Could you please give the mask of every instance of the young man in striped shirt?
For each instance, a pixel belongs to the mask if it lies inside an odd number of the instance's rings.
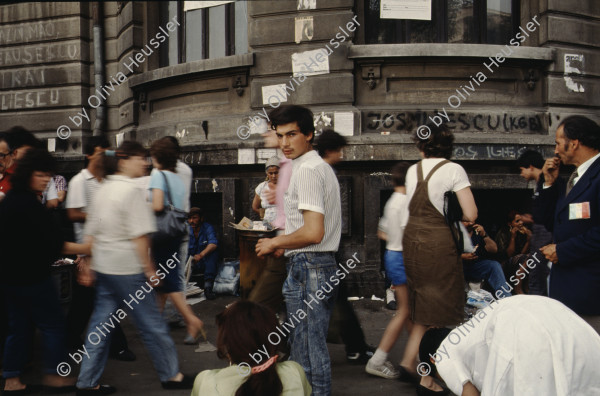
[[[302,365],[312,386],[314,396],[330,395],[331,391],[331,367],[326,342],[329,322],[339,283],[335,258],[341,235],[341,201],[338,181],[332,169],[313,149],[314,130],[313,113],[308,109],[300,106],[288,105],[273,110],[269,116],[284,155],[292,161],[292,174],[289,186],[284,198],[286,219],[285,234],[272,238],[259,240],[256,247],[258,257],[270,254],[281,255],[285,248],[285,256],[289,258],[288,267],[288,276],[283,286],[283,293],[286,304],[290,335],[290,358]]]

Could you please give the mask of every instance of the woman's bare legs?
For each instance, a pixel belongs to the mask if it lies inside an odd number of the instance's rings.
[[[394,286],[397,306],[396,315],[391,319],[386,328],[379,344],[378,348],[387,353],[392,349],[402,331],[404,325],[408,320],[409,314],[407,285],[401,285],[399,286]]]
[[[168,294],[175,307],[180,313],[182,315],[187,326],[187,330],[188,334],[194,338],[196,338],[200,330],[200,329],[204,327],[203,321],[198,318],[187,303],[183,292],[174,292]]]

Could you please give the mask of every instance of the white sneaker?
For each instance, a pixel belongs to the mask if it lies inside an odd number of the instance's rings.
[[[385,298],[386,304],[386,308],[390,309],[391,310],[396,310],[397,307],[395,297],[395,292],[391,288],[387,288],[386,291],[386,300]]]
[[[369,374],[387,379],[397,379],[399,376],[399,371],[395,369],[393,364],[389,361],[385,361],[382,365],[378,366],[373,365],[371,360],[369,360],[364,370]]]

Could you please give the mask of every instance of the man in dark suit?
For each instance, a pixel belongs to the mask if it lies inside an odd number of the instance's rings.
[[[554,213],[553,219],[546,224],[553,230],[554,243],[545,246],[540,249],[547,259],[554,263],[551,270],[549,296],[562,302],[589,322],[600,333],[600,126],[586,117],[572,116],[565,119],[557,128],[555,153],[556,157],[546,160],[543,169],[545,181],[540,197],[547,209],[545,213]],[[575,165],[576,169],[566,183],[558,178],[559,167],[561,162],[566,165]]]

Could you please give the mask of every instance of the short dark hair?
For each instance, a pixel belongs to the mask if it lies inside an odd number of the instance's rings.
[[[168,135],[163,138],[166,139],[173,143],[175,145],[177,152],[178,157],[181,153],[181,147],[177,138],[171,135]]]
[[[42,144],[40,140],[36,138],[33,134],[24,128],[20,126],[16,126],[9,129],[6,133],[6,141],[11,151],[18,149],[25,146],[29,146],[33,148],[42,148]]]
[[[217,355],[222,359],[229,359],[233,364],[245,363],[253,367],[259,364],[250,357],[260,349],[265,348],[269,357],[277,356],[277,346],[270,341],[269,334],[276,331],[278,321],[273,311],[266,306],[246,300],[242,300],[234,303],[215,317],[218,328],[217,341]],[[283,390],[283,386],[276,369],[276,363],[272,365],[263,371],[249,375],[247,380],[240,386],[235,394],[237,396],[262,395],[280,395]]]
[[[189,212],[188,215],[188,219],[195,215],[198,215],[201,219],[204,217],[204,213],[202,209],[197,207],[192,207]]]
[[[110,147],[110,143],[105,135],[100,135],[96,136],[92,136],[84,139],[83,149],[83,153],[87,156],[89,155],[93,155],[96,147],[100,147],[106,149]]]
[[[314,123],[314,117],[312,111],[305,107],[296,105],[282,105],[270,112],[269,117],[272,129],[276,129],[278,125],[283,125],[295,122],[297,123],[300,129],[301,133],[307,136],[312,133],[311,144],[315,138],[314,134],[315,130]]]
[[[444,328],[431,328],[425,332],[421,340],[419,347],[419,359],[422,363],[426,363],[432,371],[428,374],[434,377],[437,371],[435,365],[436,364],[431,364],[430,359],[431,356],[435,356],[436,352],[441,344],[451,331],[450,329]]]
[[[56,167],[56,161],[47,150],[39,147],[34,147],[26,152],[24,156],[19,161],[14,173],[11,178],[12,189],[14,190],[25,191],[30,190],[31,178],[34,172],[46,172],[54,174]]]
[[[405,186],[405,180],[407,171],[411,164],[405,161],[397,163],[393,166],[391,171],[392,175],[392,181],[395,187],[400,187]]]
[[[452,156],[454,137],[453,133],[443,124],[439,126],[433,124],[426,126],[430,129],[423,128],[426,132],[430,132],[426,138],[424,139],[420,137],[420,133],[415,133],[414,138],[418,149],[424,153],[425,158],[444,158],[448,159]],[[423,132],[420,129],[419,132]],[[427,133],[423,133],[425,136]]]
[[[517,160],[517,167],[519,168],[523,167],[524,168],[528,168],[533,165],[535,168],[540,169],[543,167],[545,161],[541,153],[533,150],[526,150]]]
[[[316,147],[320,156],[323,157],[327,154],[327,151],[337,151],[341,149],[347,145],[347,141],[343,136],[336,132],[330,129],[327,129],[322,132],[320,136],[316,140]]]
[[[570,140],[578,140],[584,146],[600,151],[600,126],[595,122],[584,116],[571,116],[564,119],[559,125],[559,129],[561,125],[564,131],[565,137]]]
[[[115,174],[118,170],[118,161],[123,159],[127,159],[132,156],[138,156],[147,157],[147,151],[140,143],[133,141],[124,141],[115,151],[105,152],[103,160],[103,167],[105,175],[111,175]]]
[[[167,137],[164,137],[153,142],[150,148],[150,153],[162,167],[164,170],[168,170],[174,172],[176,167],[178,156],[178,150],[176,145]]]

